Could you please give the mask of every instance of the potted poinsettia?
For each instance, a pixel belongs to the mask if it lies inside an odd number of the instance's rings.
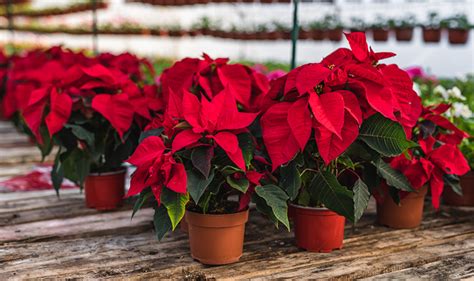
[[[448,35],[449,43],[454,44],[465,44],[469,38],[469,32],[471,28],[471,23],[470,25],[469,20],[466,15],[461,14],[443,20],[448,28]]]
[[[286,191],[291,201],[293,219],[295,223],[295,233],[298,246],[310,251],[327,252],[342,247],[344,228],[344,217],[354,222],[360,218],[370,197],[368,186],[363,178],[365,172],[384,168],[381,163],[382,157],[398,155],[413,144],[408,140],[403,129],[410,130],[414,126],[421,110],[420,99],[411,88],[412,82],[406,73],[395,65],[380,65],[377,61],[395,55],[391,53],[375,53],[368,47],[364,33],[357,32],[345,35],[352,49],[340,48],[319,62],[300,66],[274,82],[269,94],[274,103],[266,110],[261,119],[261,124],[265,148],[272,162],[272,168],[279,180],[279,186]],[[390,172],[384,175],[390,179]]]
[[[133,56],[126,54],[118,56],[104,54],[95,58],[87,58],[83,64],[75,64],[70,67],[56,71],[50,81],[41,85],[29,94],[29,102],[22,112],[21,116],[38,145],[44,157],[51,153],[54,145],[58,147],[51,176],[54,188],[58,191],[64,177],[85,188],[86,203],[88,207],[103,210],[113,209],[119,207],[123,199],[126,169],[122,166],[123,160],[127,159],[137,144],[141,129],[152,117],[150,112],[159,110],[162,105],[154,86],[142,86],[144,79],[140,66],[140,60]]]
[[[423,38],[424,42],[439,42],[441,38],[441,32],[443,23],[444,22],[440,20],[439,15],[435,12],[433,12],[428,15],[428,22],[422,26]]]
[[[387,20],[380,16],[378,16],[375,21],[375,22],[371,24],[370,28],[372,33],[373,40],[377,42],[384,42],[388,41],[389,33],[388,24]]]
[[[474,143],[473,139],[474,131],[474,115],[471,109],[474,101],[470,89],[474,85],[472,76],[465,79],[443,80],[434,82],[417,79],[424,104],[430,106],[441,103],[448,103],[452,105],[441,115],[462,130],[468,133],[470,137],[463,140],[459,146],[463,154],[468,161],[472,171],[460,177],[460,188],[456,192],[451,188],[444,189],[443,196],[444,202],[449,205],[466,206],[474,206],[474,174],[472,170],[474,167]]]
[[[399,176],[403,175],[407,178],[399,177],[398,180],[409,184],[414,189],[401,191],[389,186],[395,182],[381,185],[379,189],[375,190],[378,199],[377,210],[377,218],[379,223],[395,228],[414,228],[420,225],[422,218],[424,198],[429,188],[433,207],[438,209],[440,204],[440,198],[445,186],[450,186],[456,192],[460,193],[459,177],[467,173],[470,169],[467,161],[459,149],[458,146],[464,138],[468,137],[468,134],[454,126],[450,121],[440,115],[450,108],[448,104],[441,104],[424,108],[420,120],[414,129],[412,137],[419,145],[410,149],[408,153],[388,160],[392,168],[400,172]]]
[[[186,58],[164,71],[160,79],[163,95],[166,102],[166,109],[153,125],[154,133],[146,131],[146,136],[128,161],[137,168],[131,179],[131,187],[127,196],[140,195],[135,211],[146,201],[150,199],[156,201],[154,222],[157,235],[160,240],[169,230],[174,230],[183,218],[187,221],[191,253],[194,258],[205,264],[226,264],[238,261],[242,254],[245,225],[248,218],[248,205],[250,201],[256,202],[257,208],[267,214],[276,224],[281,223],[288,227],[286,193],[277,187],[267,171],[268,163],[258,152],[256,140],[258,136],[258,128],[255,128],[255,120],[267,100],[268,82],[265,76],[245,66],[238,64],[229,64],[227,59],[212,59],[205,54],[203,59]]]

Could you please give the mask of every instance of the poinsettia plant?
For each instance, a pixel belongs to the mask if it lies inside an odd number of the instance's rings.
[[[319,63],[306,64],[295,69],[273,83],[268,95],[272,104],[262,116],[261,121],[264,144],[272,162],[272,169],[279,175],[280,185],[287,193],[290,199],[298,204],[315,207],[324,206],[355,222],[360,217],[369,200],[369,183],[364,182],[362,174],[384,169],[382,157],[399,155],[414,144],[407,139],[421,112],[421,100],[412,89],[413,84],[407,73],[394,64],[386,65],[378,61],[395,55],[391,53],[377,53],[368,47],[364,33],[356,32],[345,35],[352,49],[340,48],[325,58]]]
[[[186,210],[207,214],[222,214],[239,212],[247,209],[250,201],[257,201],[257,207],[267,212],[276,224],[281,223],[288,227],[287,208],[286,204],[287,196],[276,184],[269,171],[268,163],[259,151],[259,131],[257,119],[260,111],[264,106],[269,85],[265,76],[245,66],[238,64],[229,64],[227,59],[212,59],[205,54],[203,59],[183,59],[164,71],[160,79],[161,88],[166,104],[165,112],[155,119],[143,134],[143,140],[128,161],[138,168],[132,176],[131,187],[127,196],[141,195],[134,209],[134,213],[149,199],[156,201],[155,210],[155,227],[159,240],[170,230],[174,230],[183,217]]]
[[[17,113],[20,119],[27,127],[27,131],[34,139],[40,148],[44,157],[50,154],[54,145],[58,146],[52,173],[52,179],[55,189],[59,188],[64,177],[82,186],[87,175],[91,172],[101,173],[119,170],[123,162],[136,147],[141,130],[152,118],[152,112],[157,112],[163,107],[155,85],[145,85],[141,67],[142,61],[136,57],[126,54],[116,56],[105,54],[95,57],[88,57],[81,53],[75,53],[57,48],[44,52],[33,52],[14,60],[7,87],[7,95],[3,104],[10,115]],[[25,68],[29,61],[37,59],[38,54],[38,69]]]
[[[466,159],[458,147],[462,140],[470,136],[466,133],[458,128],[446,118],[442,114],[449,110],[450,104],[440,104],[427,107],[425,107],[419,121],[414,129],[413,138],[420,146],[411,148],[408,153],[390,159],[390,166],[405,175],[410,185],[416,190],[420,190],[423,186],[428,185],[431,193],[432,204],[435,209],[439,208],[440,200],[441,195],[445,186],[450,186],[457,193],[462,195],[462,190],[459,184],[459,177],[468,172],[470,168]],[[395,202],[399,202],[401,198],[406,195],[406,191],[396,192],[394,189],[389,192]]]

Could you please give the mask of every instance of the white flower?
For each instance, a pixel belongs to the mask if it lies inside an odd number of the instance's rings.
[[[466,119],[473,117],[473,113],[472,112],[467,105],[462,103],[456,102],[457,103],[453,103],[452,108],[451,110],[454,117],[462,117]]]
[[[466,100],[466,98],[462,95],[461,90],[457,87],[456,86],[452,88],[448,90],[447,89],[447,94],[450,98],[451,97],[461,100]]]
[[[418,94],[416,95],[421,96],[421,92],[420,85],[418,83],[414,82],[413,85],[413,90]]]
[[[442,95],[443,99],[447,100],[449,97],[449,96],[446,90],[443,86],[439,85],[438,85],[433,89],[433,93],[436,94]]]

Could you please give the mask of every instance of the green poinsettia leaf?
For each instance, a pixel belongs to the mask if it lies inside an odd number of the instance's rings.
[[[151,190],[148,189],[140,193],[134,205],[133,210],[131,217],[132,220],[134,216],[138,211],[140,209],[141,209],[148,199],[152,197],[153,194],[152,194]]]
[[[387,163],[383,159],[379,158],[374,164],[377,169],[378,175],[384,179],[388,185],[400,190],[411,192],[415,191],[406,177],[400,172],[394,169]]]
[[[301,187],[302,182],[300,174],[297,168],[297,162],[298,161],[294,160],[286,165],[280,167],[280,186],[286,191],[289,196],[290,200],[294,200],[297,196]]]
[[[279,187],[275,185],[270,184],[270,185],[261,186],[257,186],[255,189],[256,194],[260,197],[265,200],[266,204],[271,208],[274,216],[290,230],[288,218],[288,212],[287,201],[289,198],[287,194]]]
[[[177,193],[168,189],[169,188],[163,188],[161,195],[161,202],[166,208],[169,218],[171,222],[172,230],[174,230],[177,226],[183,217],[185,213],[186,204],[187,204],[189,200],[189,196],[186,192],[186,194]]]
[[[170,218],[168,214],[168,210],[162,204],[161,206],[155,209],[155,211],[153,219],[155,232],[158,240],[161,241],[165,234],[169,232],[172,228],[172,224]]]
[[[370,198],[370,194],[368,186],[360,179],[358,179],[355,183],[353,187],[353,191],[354,195],[353,197],[354,205],[354,222],[356,222],[360,219],[364,212],[364,211],[367,207]]]
[[[380,114],[375,114],[366,120],[365,120],[361,127],[359,137],[363,141],[370,147],[385,156],[395,156],[400,154],[407,149],[417,145],[411,141],[407,140],[403,127],[398,123],[384,117]]]
[[[211,161],[214,155],[214,148],[210,146],[200,146],[193,149],[191,155],[191,160],[194,167],[206,178],[208,179],[211,168]]]
[[[211,172],[207,179],[199,172],[198,172],[193,169],[191,169],[186,171],[187,175],[187,189],[191,197],[197,205],[200,201],[202,196],[205,192],[207,188],[214,178],[214,172]]]
[[[227,183],[233,188],[243,193],[246,193],[250,184],[249,180],[243,176],[240,178],[234,178],[233,175],[230,175],[226,177],[226,179]]]
[[[72,124],[65,124],[64,127],[70,129],[71,129],[72,134],[79,139],[85,141],[88,146],[92,148],[93,146],[94,148],[95,141],[95,137],[93,133],[87,130],[81,126]]]
[[[329,209],[345,217],[349,220],[353,222],[355,221],[354,216],[354,210],[353,193],[345,187],[341,185],[333,174],[327,171],[318,171],[315,175],[309,187],[309,192],[316,202],[319,202]]]

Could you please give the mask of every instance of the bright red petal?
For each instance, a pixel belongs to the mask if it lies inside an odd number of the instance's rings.
[[[319,95],[315,92],[311,92],[309,98],[309,103],[313,113],[314,118],[323,126],[336,135],[336,136],[341,137],[341,131],[344,124],[344,100],[340,92],[332,92]]]
[[[35,136],[36,140],[41,144],[44,143],[40,133],[40,127],[42,123],[43,116],[44,110],[46,106],[48,93],[49,93],[49,88],[40,88],[40,89],[33,91],[30,96],[30,101],[28,105],[23,112],[23,116],[27,125]]]
[[[72,100],[70,96],[66,94],[60,94],[53,88],[50,95],[50,113],[46,116],[45,120],[50,136],[52,136],[63,128],[64,125],[68,120],[71,114],[72,106]]]
[[[224,65],[218,68],[217,72],[223,86],[229,90],[236,100],[246,108],[250,108],[251,94],[251,78],[243,65],[235,64],[231,65]]]
[[[181,163],[175,163],[174,165],[173,163],[169,181],[166,183],[166,187],[178,193],[186,193],[187,191],[187,176],[184,165]]]
[[[127,162],[135,166],[150,165],[154,162],[155,159],[159,158],[164,153],[165,147],[161,137],[155,136],[150,136],[143,140],[138,146],[132,155],[128,158]]]
[[[331,70],[330,70],[319,63],[312,63],[301,66],[299,71],[297,72],[296,79],[296,87],[300,95],[305,93],[313,89],[327,78],[331,74]]]
[[[352,51],[355,57],[360,61],[365,61],[368,57],[369,54],[368,49],[368,45],[366,39],[365,33],[363,32],[353,32],[349,34],[345,33],[345,36],[349,43]]]
[[[173,140],[172,147],[172,151],[175,152],[185,147],[189,146],[198,142],[201,137],[201,134],[194,133],[192,130],[185,130],[177,134]]]
[[[228,156],[240,169],[244,171],[246,170],[245,163],[242,152],[241,147],[240,149],[237,136],[231,133],[227,132],[221,132],[213,136],[213,138],[217,144],[225,151]]]
[[[446,173],[451,174],[462,176],[471,170],[466,159],[462,153],[457,146],[450,144],[446,144],[439,147],[434,150],[429,154],[429,158],[432,162]]]
[[[94,97],[92,101],[92,108],[98,112],[111,123],[112,127],[116,130],[121,138],[123,138],[123,134],[128,131],[132,124],[134,112],[133,107],[130,103],[126,94],[108,95],[110,94],[101,94]]]
[[[274,105],[267,110],[260,120],[265,146],[272,161],[272,170],[274,170],[281,165],[286,163],[292,159],[299,152],[299,146],[297,141],[293,135],[290,127],[288,123],[288,113],[289,109],[293,104],[288,102],[283,102]]]
[[[310,137],[312,129],[312,121],[310,112],[308,106],[308,98],[303,98],[298,100],[289,108],[288,113],[288,123],[291,129],[292,133],[297,141],[299,145],[300,150],[304,150],[305,147]]]

